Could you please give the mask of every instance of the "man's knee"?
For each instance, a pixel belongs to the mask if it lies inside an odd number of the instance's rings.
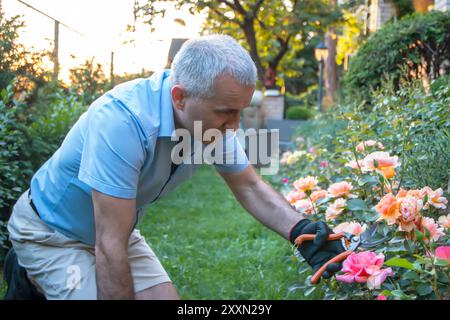
[[[165,282],[152,287],[148,288],[136,293],[136,300],[180,300],[179,296],[175,288],[171,282]]]

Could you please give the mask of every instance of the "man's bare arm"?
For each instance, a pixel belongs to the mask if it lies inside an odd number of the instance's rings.
[[[265,225],[288,240],[290,229],[300,220],[304,217],[293,209],[283,196],[262,180],[250,164],[245,170],[240,173],[221,173],[221,175],[243,207],[258,220]]]
[[[135,222],[136,203],[134,199],[122,199],[111,197],[97,191],[93,190],[92,195],[95,215],[96,235],[95,253],[96,257],[96,271],[97,293],[98,299],[135,299],[134,290],[130,267],[128,260],[128,243],[131,232]]]

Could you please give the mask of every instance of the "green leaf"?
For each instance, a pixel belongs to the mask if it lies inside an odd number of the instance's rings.
[[[435,263],[436,266],[446,267],[449,266],[449,261],[447,260],[436,258]]]
[[[391,295],[391,291],[389,290],[383,290],[380,294],[384,296],[388,296]]]
[[[311,294],[315,291],[316,287],[314,286],[312,287],[311,287],[304,292],[305,297],[309,296]]]
[[[354,211],[368,211],[369,209],[364,201],[360,199],[351,199],[347,201],[347,206],[349,210]]]
[[[413,264],[406,259],[402,258],[392,258],[385,262],[385,265],[409,269],[410,270],[415,270],[415,268]]]
[[[426,228],[424,228],[424,236],[426,239],[430,239],[430,233],[428,229]]]
[[[424,296],[429,294],[433,291],[431,285],[426,283],[421,283],[423,284],[418,285],[416,289],[419,295]]]
[[[416,240],[422,242],[424,240],[424,236],[422,232],[421,233],[418,229],[414,229],[414,233],[415,237]]]

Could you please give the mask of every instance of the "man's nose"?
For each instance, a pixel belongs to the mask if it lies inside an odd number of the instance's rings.
[[[227,121],[225,125],[225,129],[231,130],[235,131],[235,130],[239,129],[240,125],[240,114],[241,113],[237,112],[236,113],[230,116]]]

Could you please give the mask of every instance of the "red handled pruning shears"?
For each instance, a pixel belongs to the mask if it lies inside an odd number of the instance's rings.
[[[344,232],[334,234],[330,234],[327,239],[328,241],[341,240],[342,244],[345,249],[345,251],[334,257],[328,261],[312,276],[311,281],[312,284],[317,284],[319,280],[322,275],[326,270],[327,266],[333,263],[337,263],[342,261],[346,259],[349,255],[357,249],[362,248],[366,249],[375,247],[383,242],[389,238],[385,236],[381,239],[373,240],[372,239],[376,231],[376,226],[374,225],[365,231],[359,236]],[[314,234],[303,234],[295,239],[295,245],[299,246],[305,241],[311,241],[315,239],[316,235]]]

